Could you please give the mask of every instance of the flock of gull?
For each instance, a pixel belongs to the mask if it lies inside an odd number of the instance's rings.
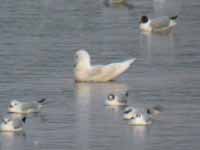
[[[135,62],[136,58],[132,58],[121,62],[104,65],[92,65],[90,56],[88,52],[83,49],[79,49],[75,54],[74,78],[76,82],[106,82],[113,81],[127,71],[134,62]],[[134,107],[128,106],[128,97],[129,93],[127,91],[119,94],[109,94],[106,99],[105,104],[106,105],[119,107],[121,106],[125,106],[123,118],[130,121],[129,122],[130,125],[150,125],[156,116],[159,115],[162,110],[162,107],[158,105],[151,108],[138,109]],[[23,127],[26,121],[27,115],[32,113],[36,113],[40,112],[42,108],[46,101],[46,99],[42,99],[38,101],[28,102],[24,102],[16,100],[11,101],[8,107],[8,112],[12,113],[21,114],[17,117],[9,116],[5,117],[1,116],[2,120],[0,127],[0,131],[5,132],[15,132],[24,131]],[[141,16],[139,28],[144,32],[162,32],[171,30],[172,28],[176,26],[176,22],[177,16],[164,16],[157,18],[150,19],[146,16]],[[108,0],[109,3],[124,3],[124,0]]]
[[[8,108],[8,112],[11,113],[19,114],[15,116],[10,115],[6,117],[2,117],[2,122],[0,127],[0,131],[5,132],[23,132],[24,130],[23,125],[24,127],[24,123],[25,125],[27,115],[34,113],[39,113],[43,105],[46,101],[46,99],[42,99],[38,101],[28,102],[24,102],[16,100],[12,100],[9,105]]]
[[[157,105],[153,107],[140,109],[130,106],[127,105],[128,100],[128,92],[126,92],[118,95],[114,94],[110,94],[108,95],[106,100],[105,105],[117,107],[121,106],[125,106],[123,117],[123,119],[128,120],[129,120],[129,125],[141,126],[148,125],[152,124],[152,121],[159,115],[162,110],[162,107],[159,105]]]

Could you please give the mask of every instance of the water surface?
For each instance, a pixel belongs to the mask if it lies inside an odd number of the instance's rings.
[[[71,1],[59,0],[9,0],[5,1],[1,0],[0,11],[0,84],[1,114],[6,114],[7,107],[10,100],[15,98],[27,101],[37,100],[44,97],[49,101],[41,113],[28,118],[25,126],[26,134],[0,133],[0,149],[5,150],[64,150],[68,149],[73,150],[128,150],[132,149],[143,150],[158,150],[163,149],[190,150],[199,149],[200,127],[200,96],[199,92],[200,86],[200,59],[199,42],[200,34],[199,23],[200,25],[199,0],[136,0],[129,0],[129,3],[134,5],[134,10],[123,6],[105,6],[101,0],[75,0]],[[73,53],[80,48],[88,49],[92,56],[92,63],[105,63],[121,61],[135,56],[137,60],[130,70],[115,82],[103,84],[87,84],[83,83],[77,84],[73,82]],[[108,93],[114,92],[119,93],[126,90],[130,90],[129,104],[138,107],[145,107],[159,104],[163,106],[164,110],[160,117],[149,127],[131,127],[122,118],[122,108],[112,108],[103,106]],[[138,26],[140,15],[147,14],[151,17],[162,15],[179,15],[177,28],[169,34],[155,35],[147,35],[140,32]]]

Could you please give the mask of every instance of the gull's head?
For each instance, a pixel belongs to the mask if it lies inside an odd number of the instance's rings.
[[[117,95],[110,93],[107,97],[106,101],[106,105],[115,106],[126,106],[127,104],[127,100],[121,99],[121,95]]]
[[[134,119],[135,118],[137,113],[136,114],[136,109],[133,107],[126,107],[124,110],[124,119],[130,120],[128,119]]]
[[[11,121],[11,119],[6,117],[7,118],[3,118],[2,121],[2,123],[5,125],[9,124]]]
[[[140,20],[140,24],[144,24],[148,22],[149,20],[150,19],[146,16],[142,16]]]
[[[116,98],[117,97],[113,94],[109,94],[107,97],[107,100],[110,101],[114,101]]]
[[[88,52],[84,49],[82,49],[78,50],[75,54],[75,67],[77,67],[80,68],[78,67],[85,68],[90,67],[90,56]]]
[[[16,110],[16,108],[17,110],[20,104],[20,102],[16,100],[12,100],[10,103],[8,110],[10,112],[15,112]]]
[[[4,129],[8,128],[13,126],[13,122],[11,118],[10,117],[6,117],[2,119],[1,128]]]
[[[113,106],[118,106],[117,96],[114,94],[111,93],[107,96],[106,101],[106,105]]]

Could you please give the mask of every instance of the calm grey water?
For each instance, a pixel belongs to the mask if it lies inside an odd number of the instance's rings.
[[[159,150],[163,149],[184,150],[190,150],[199,149],[200,129],[200,53],[199,49],[200,45],[200,23],[199,0],[129,0],[129,3],[134,5],[134,10],[123,6],[104,6],[103,0],[5,0],[0,0],[0,102],[0,113],[5,115],[9,101],[13,99],[28,101],[36,100],[47,97],[48,103],[40,114],[29,117],[25,126],[26,135],[0,133],[0,150],[123,150]],[[130,70],[115,82],[103,84],[75,84],[73,80],[73,53],[80,48],[88,49],[92,56],[92,63],[104,63],[115,62],[137,56],[137,61]],[[130,91],[129,104],[138,107],[145,107],[159,104],[163,106],[164,110],[160,117],[149,127],[131,127],[122,118],[122,108],[110,108],[104,106],[105,97],[111,92],[122,92],[128,89]],[[179,15],[177,28],[169,34],[161,35],[145,35],[138,30],[138,23],[140,16],[146,14],[152,17],[163,15]]]

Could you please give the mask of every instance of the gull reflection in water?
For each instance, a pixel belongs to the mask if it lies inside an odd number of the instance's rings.
[[[140,36],[140,44],[143,50],[141,52],[144,58],[144,63],[149,64],[156,64],[160,63],[169,64],[173,64],[175,61],[175,41],[174,43],[175,37],[175,33],[173,30],[169,33],[158,34],[150,33],[142,33]]]
[[[11,132],[1,132],[1,137],[0,135],[1,143],[1,147],[0,149],[3,150],[17,150],[15,149],[19,150],[24,149],[24,146],[26,138],[25,132],[15,132],[17,133]]]
[[[117,83],[77,83],[76,86],[76,91],[75,93],[76,99],[79,105],[83,105],[81,106],[88,105],[86,106],[90,105],[91,101],[91,100],[96,101],[97,98],[98,100],[98,104],[99,102],[103,103],[105,102],[101,100],[105,100],[108,94],[113,93],[118,93],[123,92],[128,90],[126,85],[125,84]]]
[[[144,139],[146,135],[147,129],[149,127],[145,126],[134,126],[133,129],[133,135],[136,136],[141,139]]]
[[[132,135],[134,140],[133,141],[135,146],[138,147],[136,146],[140,147],[146,145],[146,143],[145,145],[147,138],[148,140],[149,135],[148,135],[150,127],[151,126],[131,126],[132,133],[133,133]]]
[[[76,83],[75,92],[76,109],[77,119],[76,117],[77,123],[77,129],[76,131],[78,136],[77,137],[77,149],[90,149],[89,146],[90,133],[91,129],[91,125],[95,118],[104,116],[105,110],[105,102],[106,98],[109,93],[113,93],[121,92],[127,90],[127,86],[125,84],[117,83]]]

